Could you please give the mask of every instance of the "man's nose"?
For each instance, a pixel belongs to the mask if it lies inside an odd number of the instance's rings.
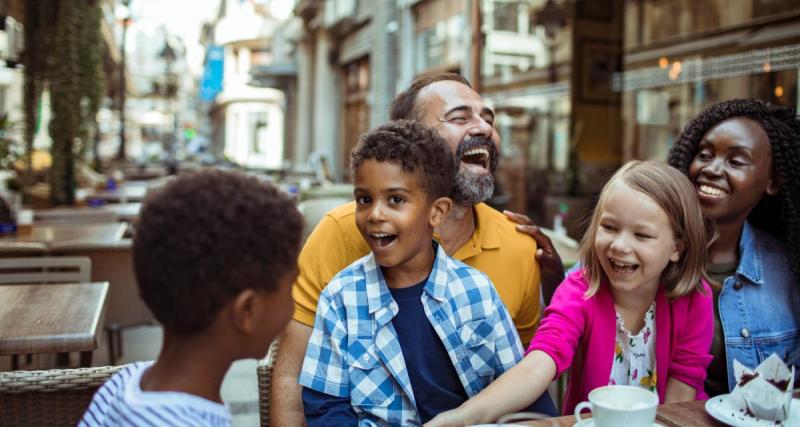
[[[470,128],[469,133],[470,136],[479,136],[487,138],[491,137],[494,131],[493,125],[480,116],[479,116],[475,118],[473,126]]]

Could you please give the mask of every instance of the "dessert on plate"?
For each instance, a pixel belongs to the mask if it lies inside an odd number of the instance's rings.
[[[751,370],[736,360],[733,362],[734,374],[737,379],[737,384],[729,396],[730,402],[748,415],[761,419],[780,422],[785,421],[789,417],[792,400],[792,393],[794,386],[794,367],[788,368],[778,356],[774,353],[757,367]]]

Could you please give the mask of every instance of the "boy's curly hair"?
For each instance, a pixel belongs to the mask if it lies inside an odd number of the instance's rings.
[[[403,171],[416,174],[423,189],[432,198],[450,196],[455,182],[455,166],[454,155],[445,141],[439,136],[437,132],[415,121],[405,120],[398,120],[389,122],[362,135],[360,142],[351,154],[351,173],[355,174],[356,169],[366,160],[388,161],[397,164],[402,167]]]
[[[755,99],[734,99],[710,106],[703,111],[686,126],[675,145],[671,148],[668,157],[668,163],[687,174],[689,166],[697,153],[699,144],[703,138],[713,127],[726,120],[738,117],[748,118],[758,123],[767,135],[771,146],[773,174],[778,183],[779,193],[773,196],[765,195],[748,216],[748,220],[752,225],[769,232],[783,241],[788,251],[792,270],[800,281],[800,124],[794,110],[786,107],[774,105]]]
[[[189,335],[205,330],[225,304],[245,289],[271,292],[277,289],[281,279],[295,267],[300,245],[303,219],[290,198],[274,186],[254,176],[235,171],[207,169],[175,178],[162,189],[147,197],[136,225],[133,247],[134,266],[141,297],[166,329],[179,335]]]

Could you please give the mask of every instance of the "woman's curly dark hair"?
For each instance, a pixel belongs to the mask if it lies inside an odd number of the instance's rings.
[[[699,144],[704,137],[713,127],[726,120],[738,117],[748,118],[758,123],[768,136],[772,154],[773,176],[777,180],[780,191],[775,196],[765,195],[749,215],[748,220],[752,225],[769,232],[783,241],[789,253],[792,270],[800,281],[800,122],[794,110],[786,107],[774,105],[755,99],[734,99],[710,106],[689,122],[668,155],[668,163],[687,174],[689,166],[697,153]]]

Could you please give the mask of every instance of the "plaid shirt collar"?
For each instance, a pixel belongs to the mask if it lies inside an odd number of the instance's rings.
[[[380,266],[375,258],[374,253],[369,254],[363,266],[367,285],[368,312],[374,315],[376,319],[382,319],[388,314],[388,322],[398,313],[398,307],[391,295]],[[434,241],[435,257],[433,267],[423,291],[442,304],[446,299],[446,289],[448,277],[447,271],[451,261],[440,244]],[[389,313],[376,313],[380,310],[387,310]],[[387,322],[378,322],[382,325]]]

